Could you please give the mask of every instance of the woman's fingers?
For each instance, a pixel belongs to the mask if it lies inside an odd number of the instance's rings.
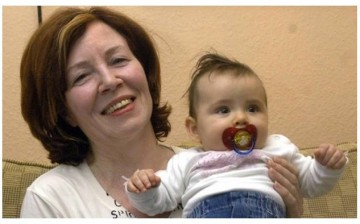
[[[269,172],[269,176],[274,183],[274,188],[280,195],[283,199],[286,206],[287,214],[288,217],[300,217],[303,212],[303,198],[300,193],[299,186],[298,177],[298,173],[297,169],[293,166],[286,160],[276,156],[273,160],[268,162]]]

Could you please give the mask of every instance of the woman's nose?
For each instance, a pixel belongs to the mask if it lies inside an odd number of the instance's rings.
[[[99,87],[99,93],[104,94],[105,94],[108,92],[110,92],[116,90],[116,88],[123,83],[123,80],[119,77],[112,73],[108,70],[103,70],[100,75],[101,77],[101,81]]]

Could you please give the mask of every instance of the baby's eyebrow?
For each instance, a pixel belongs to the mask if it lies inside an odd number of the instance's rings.
[[[225,99],[218,99],[220,100],[212,101],[211,104],[213,106],[217,106],[215,107],[223,106],[227,106],[231,104],[232,102],[231,100]]]
[[[264,103],[266,102],[262,99],[256,98],[251,99],[247,100],[248,103]]]

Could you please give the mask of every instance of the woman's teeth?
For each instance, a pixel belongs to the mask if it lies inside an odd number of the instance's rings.
[[[120,102],[113,105],[105,111],[105,114],[109,114],[117,110],[122,108],[127,105],[131,103],[133,101],[130,99],[125,99]]]

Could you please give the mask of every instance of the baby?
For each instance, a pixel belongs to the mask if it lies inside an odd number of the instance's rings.
[[[282,135],[268,135],[268,113],[266,92],[261,80],[252,69],[245,65],[217,54],[210,53],[203,56],[198,61],[196,69],[192,76],[192,82],[189,88],[189,116],[185,122],[188,133],[201,143],[202,147],[195,147],[176,154],[168,163],[167,169],[155,172],[149,169],[136,171],[133,175],[125,184],[128,197],[133,206],[150,216],[175,209],[180,202],[184,206],[183,217],[196,218],[265,217],[285,217],[286,213],[284,203],[281,197],[273,188],[273,183],[268,176],[268,172],[266,162],[276,156],[288,159],[299,171],[299,177],[301,192],[306,197],[314,197],[322,195],[331,190],[338,181],[346,166],[348,160],[342,151],[329,144],[322,144],[314,151],[315,158],[303,156],[289,139]]]

